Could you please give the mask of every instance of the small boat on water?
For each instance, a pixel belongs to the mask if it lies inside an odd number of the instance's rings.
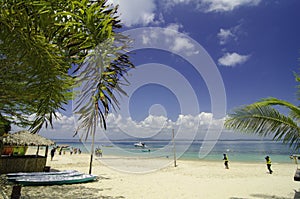
[[[145,143],[143,142],[136,142],[138,143],[134,143],[135,148],[136,147],[145,148],[147,147]]]

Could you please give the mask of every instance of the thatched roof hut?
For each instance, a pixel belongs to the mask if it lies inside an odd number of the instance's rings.
[[[32,134],[28,131],[21,131],[11,134],[4,135],[2,138],[3,144],[3,151],[0,150],[0,174],[6,173],[15,172],[37,172],[44,171],[47,159],[48,147],[55,144],[53,141],[36,134]],[[26,151],[29,146],[37,146],[37,151],[35,155],[26,155]],[[44,156],[39,156],[39,151],[40,146],[46,147]]]
[[[3,136],[3,144],[5,145],[28,146],[50,146],[55,144],[52,140],[45,138],[37,134],[33,134],[28,131],[20,131],[12,134],[8,134],[5,136]]]

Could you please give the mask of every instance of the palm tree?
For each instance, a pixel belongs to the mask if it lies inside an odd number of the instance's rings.
[[[11,124],[23,127],[30,127],[31,133],[37,133],[44,126],[52,126],[53,119],[57,117],[57,112],[63,110],[64,105],[73,97],[72,89],[77,86],[80,79],[89,79],[89,83],[96,89],[91,93],[87,86],[85,92],[91,94],[88,101],[85,101],[87,109],[80,109],[76,111],[82,115],[83,122],[87,120],[94,122],[85,123],[79,126],[87,129],[87,136],[95,123],[94,115],[101,115],[96,119],[105,126],[105,116],[108,112],[110,107],[117,103],[112,92],[117,91],[123,93],[120,80],[129,68],[133,67],[126,52],[128,38],[117,33],[121,26],[117,13],[117,8],[107,4],[107,0],[42,0],[38,1],[32,0],[2,0],[0,4],[0,107],[0,113],[6,120],[0,120],[0,127],[8,120]],[[100,61],[87,63],[86,60],[93,60],[95,49],[106,43],[106,49],[100,52],[104,61]],[[78,74],[82,67],[86,67],[84,72]],[[69,72],[75,68],[75,73]],[[100,71],[95,75],[94,70]]]
[[[300,114],[300,108],[286,101],[270,97],[271,98],[266,98],[252,104],[241,107],[234,110],[233,113],[229,114],[225,122],[225,128],[230,129],[236,131],[254,134],[265,137],[266,136],[273,136],[273,140],[277,141],[281,141],[286,144],[289,144],[290,147],[296,150],[300,148],[300,128],[299,124]],[[299,81],[299,77],[296,76],[296,81],[300,82]],[[285,110],[287,110],[288,114],[284,114]]]
[[[86,140],[89,135],[94,136],[99,122],[105,130],[106,126],[105,117],[112,108],[118,107],[118,102],[114,92],[125,95],[121,87],[126,73],[128,69],[134,67],[129,58],[127,50],[130,39],[117,31],[122,27],[117,14],[117,6],[107,5],[107,0],[26,0],[2,0],[0,4],[0,112],[4,119],[0,119],[0,133],[8,121],[13,124],[24,127],[29,126],[32,133],[37,133],[44,126],[52,125],[53,118],[57,118],[56,112],[64,108],[62,107],[73,97],[72,88],[81,86],[82,90],[80,94],[76,109],[76,113],[80,115],[79,120],[79,125],[76,131],[83,130]],[[92,150],[90,167],[92,165],[93,149]]]

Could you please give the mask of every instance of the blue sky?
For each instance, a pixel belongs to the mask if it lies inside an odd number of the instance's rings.
[[[239,106],[252,103],[262,98],[271,96],[298,104],[295,94],[297,86],[292,72],[298,72],[300,52],[300,28],[298,24],[300,17],[300,1],[296,0],[162,0],[108,0],[109,3],[119,4],[120,18],[123,24],[122,32],[126,33],[141,28],[148,31],[150,27],[163,28],[165,36],[157,38],[155,30],[144,35],[140,32],[136,37],[142,36],[143,42],[155,47],[159,44],[151,44],[151,42],[163,42],[171,44],[163,50],[158,48],[149,49],[145,47],[137,48],[131,58],[137,68],[129,71],[129,79],[132,84],[127,88],[123,88],[131,95],[120,98],[121,110],[112,113],[107,117],[108,129],[104,136],[110,139],[130,136],[138,138],[167,137],[172,128],[183,129],[187,137],[194,138],[203,138],[207,135],[206,129],[210,128],[214,129],[221,125],[222,113],[217,118],[212,107],[223,109],[225,104],[225,114]],[[42,130],[47,137],[62,138],[70,138],[74,130],[74,119],[69,108],[67,112],[62,114],[61,120],[56,122],[53,130]],[[199,59],[202,65],[198,66],[189,62],[189,52],[196,56],[205,51],[212,60]],[[243,135],[225,132],[220,136],[217,132],[214,138],[239,138]],[[206,68],[209,74],[205,75],[197,73],[197,67],[211,67]],[[204,49],[195,49],[195,43],[199,44]],[[179,56],[186,52],[186,57]],[[211,98],[218,98],[213,103]],[[206,65],[210,61],[214,63]],[[223,85],[224,91],[220,90]],[[224,99],[222,93],[226,94]]]

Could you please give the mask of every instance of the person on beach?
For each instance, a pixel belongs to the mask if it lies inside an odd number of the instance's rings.
[[[300,157],[299,157],[296,155],[290,155],[290,159],[293,159],[296,165],[297,163],[298,165],[298,161],[296,161],[300,159]]]
[[[223,158],[225,167],[225,169],[229,169],[228,163],[228,161],[229,163],[228,158],[226,154],[223,154]]]
[[[95,150],[95,155],[99,157],[102,157],[102,149],[99,147],[98,146]]]
[[[273,172],[271,169],[271,160],[269,156],[266,156],[265,158],[267,166],[267,168],[270,174],[274,173]]]
[[[51,153],[50,151],[51,155],[51,160],[52,162],[56,149],[57,148],[52,148]]]

